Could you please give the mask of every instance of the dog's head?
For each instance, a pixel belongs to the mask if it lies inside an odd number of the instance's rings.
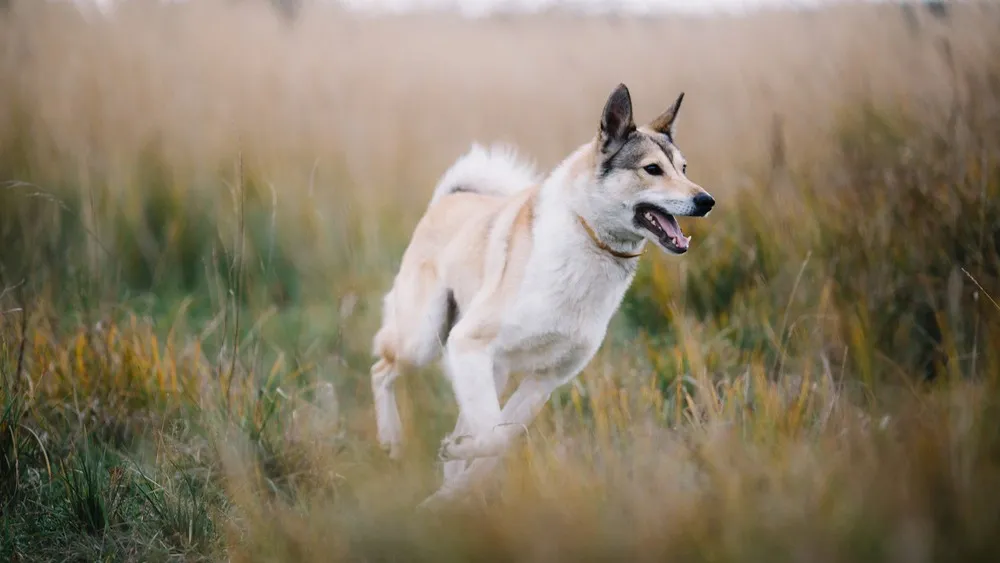
[[[683,234],[674,216],[707,216],[716,201],[701,187],[687,178],[685,159],[674,143],[674,126],[684,95],[680,94],[671,107],[647,125],[639,127],[634,124],[631,99],[627,87],[621,83],[611,94],[604,107],[594,148],[596,164],[596,193],[589,193],[592,205],[601,216],[601,220],[609,230],[637,240],[643,237],[653,241],[669,254],[684,254],[691,239]]]

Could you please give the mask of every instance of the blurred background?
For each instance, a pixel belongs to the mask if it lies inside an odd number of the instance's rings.
[[[920,561],[995,554],[1000,453],[996,417],[1000,368],[1000,34],[1000,7],[992,2],[645,0],[310,1],[306,0],[2,0],[0,18],[0,557],[16,560],[197,560],[579,559],[596,552],[637,559]],[[454,516],[416,517],[412,507],[441,483],[436,448],[456,420],[451,391],[435,365],[398,382],[409,446],[403,462],[391,464],[377,447],[368,373],[383,296],[439,175],[474,142],[507,141],[546,171],[596,133],[604,101],[619,81],[629,85],[638,121],[651,120],[685,91],[676,137],[692,177],[719,201],[710,219],[681,222],[695,242],[683,259],[648,253],[601,350],[577,380],[560,391],[473,504]]]

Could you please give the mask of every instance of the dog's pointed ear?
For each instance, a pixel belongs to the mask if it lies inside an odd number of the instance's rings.
[[[681,92],[675,102],[662,114],[655,119],[650,124],[650,128],[658,132],[673,138],[675,130],[674,124],[682,102],[684,97],[684,92]]]
[[[636,129],[633,119],[632,105],[629,90],[624,84],[619,84],[610,95],[604,107],[599,130],[599,147],[602,152],[608,152],[613,150],[627,139],[628,135]]]

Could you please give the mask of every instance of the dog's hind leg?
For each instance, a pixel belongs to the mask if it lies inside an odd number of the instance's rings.
[[[373,341],[375,354],[380,358],[371,367],[371,380],[379,442],[392,459],[397,459],[402,455],[403,431],[396,401],[394,383],[406,368],[419,368],[431,362],[439,356],[443,341],[453,321],[453,300],[448,290],[440,286],[432,268],[426,267],[420,270],[417,276],[404,278],[410,285],[397,285],[384,299],[384,322]]]
[[[402,426],[399,414],[393,384],[400,374],[399,367],[396,362],[383,356],[371,368],[371,381],[374,403],[379,443],[392,459],[397,459],[401,456],[402,436]]]

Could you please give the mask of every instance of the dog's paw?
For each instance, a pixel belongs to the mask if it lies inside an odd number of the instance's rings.
[[[504,444],[496,434],[487,433],[478,435],[462,435],[447,437],[442,443],[438,451],[438,459],[443,462],[459,460],[471,461],[479,458],[494,457],[501,454]]]
[[[442,440],[437,453],[437,459],[441,462],[456,461],[462,458],[455,457],[455,453],[458,448],[458,445],[471,439],[471,435],[459,435],[457,436],[449,436]]]
[[[478,456],[478,452],[481,448],[479,442],[474,435],[458,435],[456,436],[451,436],[443,440],[438,451],[438,460],[444,462],[451,461],[472,459]]]

